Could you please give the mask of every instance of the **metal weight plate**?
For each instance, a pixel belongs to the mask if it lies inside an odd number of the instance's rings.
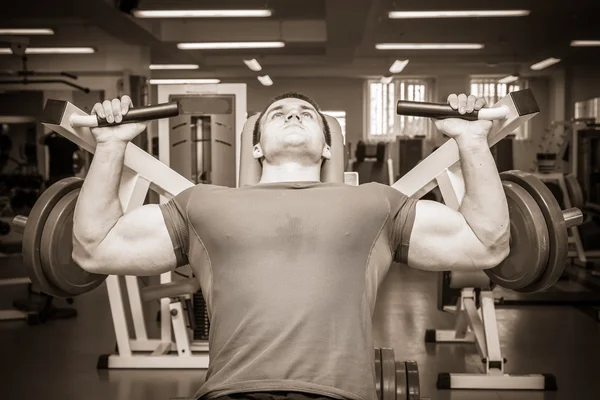
[[[68,293],[63,292],[50,283],[45,275],[40,256],[40,245],[43,229],[48,216],[58,201],[66,194],[82,186],[83,180],[79,178],[73,177],[63,179],[50,186],[42,193],[32,208],[28,216],[23,232],[22,248],[23,262],[26,267],[28,275],[34,285],[38,287],[41,292],[54,296],[61,297],[69,297]]]
[[[546,269],[541,277],[535,282],[527,286],[516,291],[524,293],[531,293],[545,290],[554,285],[563,273],[567,259],[568,251],[568,235],[562,211],[557,201],[550,191],[542,181],[531,174],[521,171],[514,170],[503,172],[499,175],[503,181],[510,181],[516,183],[527,191],[536,201],[542,212],[548,228],[549,236],[549,256]]]
[[[374,354],[376,379],[375,384],[376,388],[377,396],[379,400],[382,400],[381,395],[382,380],[381,365],[381,353],[379,348],[375,348]]]
[[[503,188],[506,196],[510,218],[510,253],[498,266],[484,271],[490,279],[502,287],[515,290],[528,286],[540,278],[546,269],[549,255],[549,235],[544,216],[537,203],[527,191],[516,183],[503,181]]]
[[[564,176],[565,184],[572,206],[583,210],[585,203],[585,199],[582,188],[579,182],[575,176],[570,174]]]
[[[398,361],[396,364],[396,395],[395,400],[404,400],[408,399],[408,388],[407,382],[406,367],[405,362]]]
[[[396,393],[396,365],[395,358],[393,349],[389,348],[381,348],[382,382],[382,388],[381,392],[382,396],[381,400],[390,400],[395,399]]]
[[[419,376],[418,365],[416,361],[406,361],[405,364],[407,380],[408,395],[407,398],[409,400],[420,400],[420,381]]]
[[[72,252],[73,216],[80,189],[75,189],[63,197],[53,208],[47,219],[41,238],[40,256],[45,274],[50,283],[72,296],[76,296],[90,291],[97,287],[105,280],[107,276],[89,273],[78,266],[72,259]]]

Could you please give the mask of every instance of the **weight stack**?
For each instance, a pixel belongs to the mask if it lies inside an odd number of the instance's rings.
[[[197,291],[193,296],[193,306],[195,322],[194,327],[194,340],[208,340],[209,338],[210,323],[206,304],[201,291]]]

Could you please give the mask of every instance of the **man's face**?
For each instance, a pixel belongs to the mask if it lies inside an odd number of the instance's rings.
[[[260,122],[261,130],[260,143],[254,146],[253,152],[255,158],[264,158],[271,164],[293,161],[300,162],[304,164],[313,164],[320,163],[322,157],[330,159],[329,146],[325,143],[324,128],[320,115],[311,104],[303,100],[295,98],[286,98],[275,102],[267,109]]]

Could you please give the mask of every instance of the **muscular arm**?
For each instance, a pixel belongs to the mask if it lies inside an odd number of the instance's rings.
[[[462,144],[458,138],[462,172],[465,184],[465,195],[460,210],[456,211],[439,203],[422,200],[417,203],[415,219],[408,254],[408,265],[416,268],[428,270],[462,270],[491,268],[499,264],[509,254],[509,239],[510,231],[508,209],[505,196],[496,166],[486,141],[471,141]]]
[[[157,205],[144,205],[124,216],[118,196],[118,191],[123,165],[126,143],[122,142],[97,143],[95,155],[79,195],[74,215],[73,238],[73,259],[82,268],[92,273],[111,274],[152,275],[175,269],[176,259],[168,232],[161,212]]]

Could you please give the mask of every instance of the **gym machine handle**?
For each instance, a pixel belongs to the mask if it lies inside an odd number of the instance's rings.
[[[154,105],[144,106],[136,108],[131,108],[123,118],[120,123],[108,123],[105,118],[102,118],[97,115],[72,115],[70,119],[71,126],[75,128],[82,127],[86,127],[90,128],[95,127],[102,127],[111,126],[128,123],[133,123],[178,116],[180,112],[179,102],[171,102]]]
[[[448,104],[410,101],[399,100],[397,104],[397,109],[396,111],[398,115],[403,115],[419,117],[425,117],[441,119],[450,118],[459,118],[467,120],[493,120],[506,118],[509,112],[508,107],[504,106],[488,108],[484,108],[470,113],[461,114]]]

